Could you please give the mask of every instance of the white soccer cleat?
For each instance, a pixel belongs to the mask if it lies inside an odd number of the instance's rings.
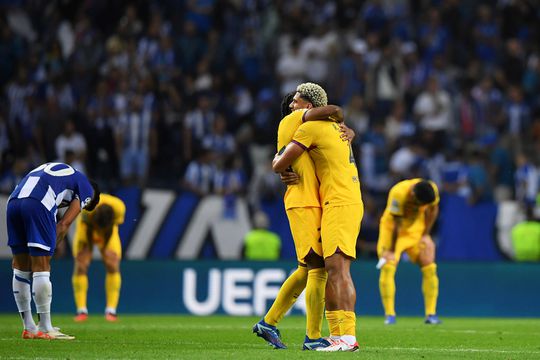
[[[75,338],[74,336],[68,335],[63,333],[58,330],[58,328],[54,328],[54,330],[46,332],[47,335],[49,336],[51,340],[74,340]]]
[[[359,349],[358,343],[356,341],[353,345],[349,344],[341,339],[336,339],[338,340],[331,340],[331,344],[329,346],[321,348],[317,348],[316,351],[329,352],[337,352],[341,351],[346,352],[357,352]]]

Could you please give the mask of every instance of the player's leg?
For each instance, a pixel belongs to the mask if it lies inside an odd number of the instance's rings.
[[[106,297],[105,319],[109,321],[117,321],[117,310],[120,294],[121,284],[120,261],[120,254],[109,247],[102,252],[102,255],[106,271],[105,285]]]
[[[56,222],[53,216],[39,201],[32,199],[25,199],[22,209],[26,215],[24,218],[24,223],[27,230],[27,235],[30,258],[31,269],[33,274],[32,291],[33,298],[38,315],[39,321],[38,330],[46,334],[52,339],[63,339],[70,340],[75,338],[67,335],[60,332],[52,326],[51,317],[52,289],[52,284],[50,280],[50,261],[55,249],[56,243]]]
[[[306,287],[308,275],[307,267],[302,259],[309,251],[309,243],[301,240],[307,237],[319,236],[318,228],[313,225],[306,213],[306,208],[294,208],[287,210],[287,215],[295,244],[299,266],[286,280],[281,287],[271,307],[261,321],[253,326],[253,332],[264,339],[270,344],[276,348],[287,348],[281,341],[279,331],[276,327],[279,322],[296,301],[302,292]],[[318,223],[320,226],[320,210],[319,208]],[[312,234],[315,230],[316,234]]]
[[[305,264],[299,264],[297,268],[285,281],[282,285],[272,305],[265,316],[257,323],[252,327],[253,333],[267,341],[270,345],[277,349],[285,349],[286,345],[281,340],[281,336],[277,326],[286,313],[292,306],[305,288],[307,279],[307,268]]]
[[[350,272],[351,261],[356,258],[356,243],[363,214],[363,205],[358,205],[342,206],[323,209],[322,226],[322,238],[325,267],[328,273],[328,279],[326,289],[326,309],[331,314],[336,314],[339,322],[340,338],[326,348],[317,349],[323,351],[358,351],[358,345],[356,339],[356,316],[355,312],[356,296],[356,290]]]
[[[422,289],[424,300],[426,320],[425,321],[426,324],[438,324],[441,322],[436,315],[436,308],[439,289],[439,281],[437,273],[437,267],[435,261],[435,245],[430,236],[423,236],[419,244],[418,264],[421,268],[422,276]]]
[[[266,324],[273,326],[277,326],[286,313],[292,306],[305,288],[308,274],[307,265],[299,263],[297,268],[285,281],[282,285],[272,305],[263,319]]]
[[[32,277],[30,259],[26,242],[26,237],[24,223],[22,219],[23,215],[20,208],[20,204],[21,200],[14,199],[8,203],[6,220],[7,224],[8,240],[8,244],[11,248],[13,256],[12,266],[13,270],[12,288],[14,297],[23,325],[23,332],[22,336],[26,339],[34,337],[38,330],[33,318],[31,308],[31,283]]]
[[[395,295],[396,291],[395,280],[395,275],[400,254],[395,252],[395,261],[386,262],[380,269],[379,282],[379,289],[382,303],[385,315],[385,324],[394,324],[396,315],[395,308]],[[390,248],[392,232],[390,228],[381,223],[379,230],[379,236],[377,246],[377,252],[380,259],[384,252]]]
[[[325,290],[327,279],[327,273],[325,267],[323,256],[318,255],[316,251],[311,251],[305,258],[308,268],[308,277],[306,287],[306,334],[303,346],[303,350],[314,350],[320,347],[325,347],[329,345],[328,341],[322,338],[321,331],[325,305]],[[322,248],[319,242],[318,247],[318,252],[322,253]]]
[[[74,270],[72,278],[72,283],[75,303],[77,311],[77,315],[75,316],[74,320],[78,322],[86,321],[88,318],[87,299],[88,283],[88,269],[90,265],[92,257],[92,251],[90,245],[87,243],[82,243],[76,239],[74,241],[74,257],[75,261],[74,266]]]

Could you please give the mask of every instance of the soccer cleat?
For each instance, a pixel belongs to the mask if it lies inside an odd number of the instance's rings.
[[[49,331],[44,334],[47,334],[50,338],[52,340],[74,340],[75,338],[74,336],[68,335],[63,333],[58,330],[58,328],[55,328],[51,331]]]
[[[118,315],[114,313],[110,312],[106,312],[105,315],[105,319],[110,322],[114,322],[118,321]]]
[[[25,329],[24,331],[23,329],[22,338],[25,339],[39,339],[50,340],[51,338],[49,335],[38,330],[35,333]]]
[[[359,349],[358,343],[356,341],[353,345],[349,344],[341,339],[336,339],[338,340],[332,340],[330,346],[317,348],[316,351],[329,352],[357,352]]]
[[[433,314],[426,316],[424,323],[427,324],[435,325],[442,324],[442,322],[438,317],[437,315]]]
[[[286,345],[281,341],[280,333],[278,329],[274,326],[268,324],[262,319],[252,327],[253,332],[259,337],[263,338],[270,345],[275,349],[287,349]]]
[[[75,316],[73,320],[76,322],[84,322],[88,320],[88,314],[83,312],[80,312]]]
[[[396,316],[394,315],[387,315],[385,318],[384,324],[387,325],[392,325],[396,324]]]
[[[309,339],[307,335],[306,336],[303,345],[303,350],[315,350],[322,347],[327,347],[331,345],[331,340],[328,340],[324,338],[313,339]]]

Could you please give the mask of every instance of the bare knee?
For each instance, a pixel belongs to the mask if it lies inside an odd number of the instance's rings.
[[[119,268],[120,260],[119,256],[116,253],[108,251],[103,252],[103,259],[105,268],[107,273],[114,273],[119,272]]]
[[[423,244],[423,248],[420,252],[418,258],[418,264],[423,267],[431,264],[434,263],[435,259],[435,246],[433,242],[426,242]]]
[[[87,274],[88,270],[91,260],[91,252],[89,251],[84,250],[80,252],[79,252],[75,258],[75,275],[83,275]]]
[[[22,271],[30,272],[31,270],[31,264],[29,254],[15,254],[17,255],[13,255],[12,266],[13,269],[16,269]]]

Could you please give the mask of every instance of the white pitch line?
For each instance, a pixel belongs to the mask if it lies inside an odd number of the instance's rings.
[[[417,352],[417,351],[440,352],[461,352],[484,353],[490,353],[513,354],[540,354],[540,351],[514,350],[499,350],[485,349],[463,348],[455,348],[451,349],[445,348],[427,348],[405,347],[378,347],[362,346],[361,349],[370,350],[381,350],[404,351],[412,351]]]

